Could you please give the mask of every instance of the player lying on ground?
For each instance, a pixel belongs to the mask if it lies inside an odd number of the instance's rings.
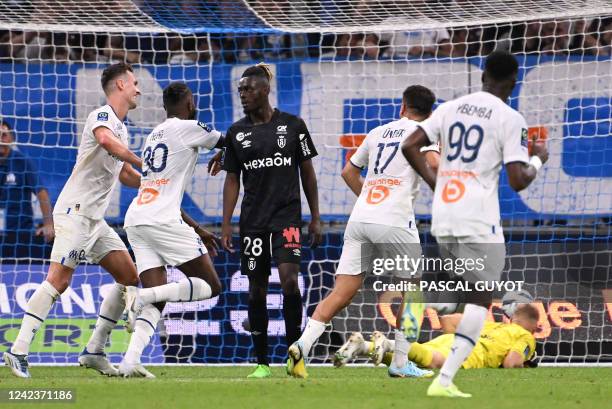
[[[470,259],[474,262],[480,259],[483,267],[466,269],[461,275],[455,272],[456,276],[468,283],[499,281],[504,267],[506,250],[501,223],[498,190],[500,173],[504,164],[510,187],[517,191],[525,189],[536,177],[538,171],[549,156],[543,144],[533,144],[533,155],[530,159],[528,148],[528,129],[524,116],[506,104],[517,82],[519,67],[516,58],[509,53],[496,51],[487,57],[482,78],[482,90],[441,104],[402,144],[402,152],[412,166],[434,191],[431,234],[435,236],[442,257],[454,261]],[[427,396],[468,398],[472,395],[461,392],[453,383],[455,375],[478,342],[492,298],[492,293],[487,291],[467,291],[462,294],[466,305],[449,353],[439,374],[428,388]],[[437,173],[432,172],[421,156],[420,149],[433,143],[441,143],[440,165]],[[397,349],[406,354],[411,346],[407,343]],[[421,316],[411,322],[418,328]]]
[[[114,230],[109,227],[103,218],[118,180],[126,186],[137,188],[140,184],[140,174],[131,166],[141,167],[141,159],[128,149],[128,132],[124,122],[128,112],[136,107],[140,91],[131,66],[123,63],[108,66],[102,73],[101,84],[106,96],[107,104],[91,112],[87,118],[80,142],[76,163],[56,202],[53,213],[56,236],[50,258],[50,265],[46,279],[34,292],[28,301],[20,330],[10,350],[4,353],[4,361],[17,377],[30,378],[27,357],[33,337],[44,321],[54,303],[70,284],[74,270],[82,260],[99,264],[112,275],[116,283],[106,295],[100,307],[100,312],[92,335],[85,349],[78,359],[80,365],[95,369],[105,375],[114,376],[118,375],[117,369],[110,364],[103,352],[111,331],[124,312],[124,294],[126,285],[138,285],[137,271],[125,245]]]
[[[534,334],[537,329],[538,313],[536,308],[528,304],[524,304],[517,309],[512,318],[510,323],[485,322],[483,329],[476,345],[461,367],[465,369],[478,368],[520,368],[532,359],[535,353],[535,339]],[[424,368],[436,369],[442,367],[451,350],[456,329],[461,319],[462,314],[441,315],[440,320],[444,334],[424,343],[413,342],[408,353],[409,359]],[[370,342],[365,341],[361,333],[353,333],[349,339],[338,351],[334,356],[334,365],[339,367],[358,357],[369,357],[374,364],[384,363],[389,366],[392,361],[392,352],[395,347],[395,342],[386,338],[383,334],[377,331],[373,334]]]
[[[214,255],[215,247],[214,236],[201,228],[180,210],[180,206],[186,185],[191,182],[200,149],[210,150],[224,146],[224,140],[220,133],[195,120],[196,109],[192,92],[185,83],[173,82],[164,89],[163,102],[168,118],[149,134],[142,149],[143,173],[138,196],[130,204],[125,217],[125,228],[136,259],[136,263],[143,288],[128,287],[126,297],[126,307],[128,311],[127,331],[133,331],[127,351],[119,367],[119,371],[124,377],[155,377],[141,365],[141,356],[155,330],[166,302],[186,302],[204,300],[218,295],[221,290],[221,284],[203,241]],[[166,265],[176,266],[186,277],[177,282],[167,284]]]
[[[426,87],[415,85],[407,88],[403,93],[400,119],[378,127],[369,132],[365,139],[343,169],[342,176],[349,187],[358,197],[346,227],[341,257],[336,272],[334,288],[317,306],[299,340],[291,345],[288,352],[289,357],[287,371],[291,376],[306,378],[305,360],[312,347],[325,330],[327,324],[341,310],[348,305],[362,285],[366,272],[371,270],[373,258],[393,258],[398,255],[408,254],[414,258],[421,257],[420,240],[415,221],[413,203],[419,190],[419,177],[403,156],[398,153],[401,142],[417,128],[419,121],[425,120],[431,113],[435,98],[434,94]],[[405,355],[397,355],[398,359],[389,368],[389,375],[394,377],[421,376],[432,376],[431,371],[423,371],[410,362]],[[434,151],[429,151],[422,155],[428,158],[429,166],[436,168],[438,159],[437,146]],[[407,278],[411,277],[410,272],[393,271],[394,275]],[[366,166],[369,170],[364,181],[361,177],[361,172]],[[406,337],[399,329],[395,335],[397,339]],[[399,316],[398,322],[404,318]]]

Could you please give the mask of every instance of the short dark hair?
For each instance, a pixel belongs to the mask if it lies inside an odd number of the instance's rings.
[[[242,78],[255,76],[256,77],[266,78],[269,82],[272,78],[272,73],[270,68],[267,64],[261,63],[256,65],[248,67],[243,73],[241,77]]]
[[[163,93],[163,103],[164,107],[167,111],[171,111],[175,108],[186,98],[191,95],[191,91],[189,87],[183,82],[177,82],[179,81],[170,83],[164,90]]]
[[[494,51],[486,58],[485,65],[485,73],[493,79],[497,81],[501,81],[506,80],[517,73],[519,68],[517,59],[510,53],[506,51]]]
[[[13,130],[13,129],[10,123],[3,119],[1,119],[0,122],[0,126],[6,126],[8,130],[12,132]]]
[[[520,304],[514,313],[514,315],[521,315],[529,319],[536,321],[539,319],[539,312],[537,308],[530,304]]]
[[[121,75],[129,71],[133,73],[133,69],[131,65],[124,62],[120,62],[115,64],[110,65],[104,69],[101,78],[101,84],[104,91],[107,92],[107,89],[111,81]]]
[[[407,87],[403,93],[403,102],[406,107],[421,115],[428,116],[432,111],[433,105],[435,102],[436,98],[433,92],[429,89],[421,85],[414,85]]]

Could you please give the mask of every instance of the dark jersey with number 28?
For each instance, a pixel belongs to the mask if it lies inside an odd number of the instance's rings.
[[[270,232],[282,230],[290,225],[301,226],[301,203],[299,169],[300,163],[316,156],[317,152],[304,122],[301,118],[275,109],[271,121],[265,124],[254,125],[247,116],[236,122],[228,129],[226,137],[226,149],[223,170],[241,175],[244,188],[244,195],[241,208],[240,227],[241,232]]]

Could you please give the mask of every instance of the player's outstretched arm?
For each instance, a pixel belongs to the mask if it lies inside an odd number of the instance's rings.
[[[316,175],[312,163],[312,159],[301,161],[300,166],[300,173],[303,190],[308,202],[311,214],[311,220],[309,227],[310,246],[313,248],[317,247],[322,241],[321,224],[320,219],[318,195],[318,189]]]
[[[506,163],[506,170],[508,174],[508,181],[513,190],[518,192],[526,188],[535,179],[539,169],[548,159],[548,150],[543,142],[539,142],[534,139],[533,142],[533,151],[534,155],[531,156],[529,164],[521,162]]]
[[[417,128],[411,135],[406,138],[402,144],[402,153],[416,172],[421,176],[433,191],[435,189],[436,175],[430,166],[428,166],[424,156],[421,152],[421,148],[422,148],[431,144],[425,132],[421,128]]]
[[[515,351],[510,351],[506,356],[504,359],[503,364],[503,368],[523,368],[524,364],[524,360],[522,355],[519,353]]]
[[[112,155],[121,160],[139,168],[142,168],[142,160],[136,155],[114,135],[110,129],[100,126],[93,131],[97,141],[104,149]]]
[[[124,163],[119,175],[119,179],[122,184],[129,187],[140,188],[141,176],[129,163]]]
[[[233,252],[231,219],[238,199],[240,186],[239,174],[232,172],[227,172],[224,184],[223,193],[223,212],[222,235],[222,245],[224,249],[230,252]]]
[[[342,178],[355,195],[359,196],[362,190],[364,181],[363,177],[361,177],[361,171],[363,170],[356,166],[349,160],[344,167],[341,173]]]

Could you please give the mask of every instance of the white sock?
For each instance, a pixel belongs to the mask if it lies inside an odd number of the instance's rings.
[[[166,301],[167,302],[184,302],[204,300],[210,298],[212,294],[212,290],[209,284],[205,281],[199,278],[193,277],[186,277],[177,282],[169,283],[164,285],[148,288],[144,288],[139,290],[140,297],[144,304],[149,304]]]
[[[450,385],[455,375],[460,367],[470,354],[479,338],[482,329],[484,325],[488,310],[484,307],[472,304],[467,304],[460,322],[457,327],[451,351],[444,363],[440,371],[440,384],[445,387]]]
[[[324,332],[326,328],[326,323],[320,322],[313,319],[309,318],[305,328],[299,340],[302,344],[304,358],[308,356],[312,346]]]
[[[410,348],[410,342],[406,338],[402,331],[396,329],[394,332],[394,339],[395,337],[394,347],[393,362],[397,368],[401,368],[407,364],[408,358],[408,352]]]
[[[111,332],[117,323],[121,316],[125,307],[125,302],[124,298],[125,286],[121,284],[115,283],[103,301],[100,307],[100,312],[92,335],[87,345],[86,350],[91,353],[99,353],[103,352]]]
[[[60,294],[49,282],[45,280],[39,286],[31,296],[27,304],[26,312],[22,320],[21,326],[18,335],[11,348],[11,353],[21,355],[27,355],[29,351],[30,345],[34,336],[46,318],[52,306]]]
[[[124,358],[125,361],[131,363],[140,363],[142,354],[145,348],[150,342],[161,316],[161,312],[154,306],[149,304],[144,307],[142,312],[136,320],[135,326],[135,330],[131,337],[127,351]]]

